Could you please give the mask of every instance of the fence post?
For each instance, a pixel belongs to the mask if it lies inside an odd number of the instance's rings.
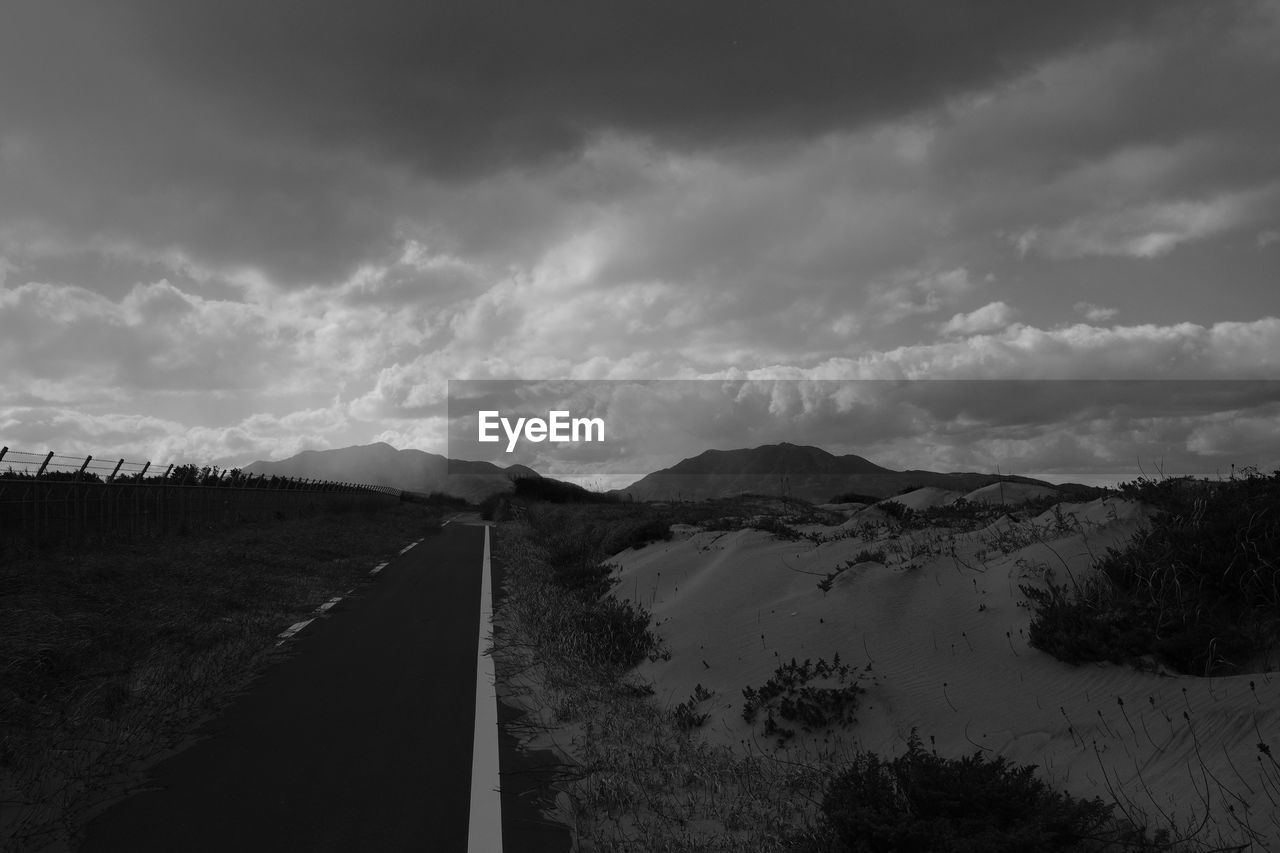
[[[166,470],[166,471],[162,478],[162,481],[167,481],[174,467],[174,463],[171,463]]]
[[[124,460],[122,457],[118,462],[113,471],[106,481],[108,483],[112,482],[123,464]]]
[[[148,461],[144,464],[142,471],[137,475],[137,481],[141,482],[147,471],[151,463],[152,462]]]
[[[2,461],[9,448],[6,446],[0,448],[0,461]]]
[[[38,478],[43,474],[46,468],[53,457],[55,455],[53,451],[50,451],[41,465],[35,476]]]

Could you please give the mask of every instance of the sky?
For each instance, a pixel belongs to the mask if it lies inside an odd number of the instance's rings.
[[[444,453],[449,379],[1280,380],[1280,0],[935,3],[922,0],[627,2],[243,2],[10,0],[0,34],[0,443],[19,450],[228,465],[374,441]],[[1280,465],[1280,404],[1275,395],[1204,395],[1194,407],[1085,422],[1067,401],[1027,415],[1036,432],[1013,458],[1020,472],[1105,468],[1133,450],[1180,450],[1210,464]],[[905,444],[868,449],[857,433],[785,431],[784,409],[750,410],[792,439],[891,463],[915,446],[940,468],[1010,463],[1008,446],[976,454],[974,432],[946,428],[953,413],[924,407],[899,424]],[[653,425],[668,463],[749,437],[710,422]],[[1026,404],[1014,394],[989,400],[991,424]],[[1123,437],[1123,455],[1097,450]]]

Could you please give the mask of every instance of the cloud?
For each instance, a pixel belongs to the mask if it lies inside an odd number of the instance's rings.
[[[1006,327],[1012,322],[1015,312],[1010,306],[998,300],[968,313],[958,313],[940,327],[941,334],[948,336],[961,336],[992,332]]]
[[[1262,190],[1227,194],[1203,201],[1170,201],[1079,217],[1061,226],[1040,230],[1025,242],[1028,247],[1035,247],[1055,258],[1073,258],[1094,255],[1114,255],[1138,258],[1154,258],[1168,253],[1181,244],[1217,235],[1250,221],[1254,209],[1264,205],[1274,205],[1279,184]],[[1019,241],[1020,252],[1025,243]]]
[[[5,444],[30,453],[54,449],[61,455],[92,455],[100,459],[123,458],[131,462],[153,461],[153,466],[190,463],[240,466],[259,458],[281,458],[309,449],[322,449],[332,446],[350,423],[342,406],[296,411],[280,417],[258,413],[223,426],[203,426],[165,418],[109,412],[97,413],[64,406],[0,406],[0,428]]]
[[[968,271],[962,267],[924,275],[911,270],[896,273],[889,282],[873,286],[870,302],[883,324],[894,324],[911,315],[934,313],[974,290],[977,285],[970,280]]]
[[[1119,313],[1118,309],[1105,307],[1086,302],[1078,302],[1072,307],[1076,312],[1083,315],[1089,321],[1095,323],[1107,322],[1111,320]]]
[[[747,371],[722,370],[701,374],[708,377],[741,375],[750,378],[816,378],[921,380],[930,379],[1077,379],[1088,377],[1103,379],[1280,379],[1280,317],[1265,317],[1255,321],[1215,323],[1207,326],[1188,322],[1166,325],[1148,324],[1102,328],[1081,324],[1046,329],[1019,323],[998,333],[975,335],[961,340],[905,346],[867,353],[856,357],[834,356],[810,367],[767,366]]]
[[[255,269],[281,284],[331,284],[386,252],[402,224],[426,218],[448,227],[451,196],[494,177],[546,172],[575,159],[603,134],[650,140],[660,149],[686,153],[778,146],[910,119],[962,95],[988,90],[1048,60],[1126,36],[1177,25],[1184,2],[1114,4],[1095,0],[1038,9],[1007,0],[960,12],[925,2],[824,4],[797,11],[774,4],[609,4],[450,3],[410,7],[385,0],[362,4],[358,14],[334,0],[309,4],[307,14],[235,0],[212,7],[134,0],[68,14],[31,0],[20,0],[0,41],[0,54],[16,72],[0,75],[0,138],[7,168],[0,172],[0,221],[22,221],[81,246],[98,237],[135,241],[151,251],[177,247],[195,261],[217,269]],[[586,183],[581,194],[616,194],[620,187]]]

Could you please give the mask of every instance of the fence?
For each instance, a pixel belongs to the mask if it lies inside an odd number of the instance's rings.
[[[152,463],[96,462],[92,456],[84,458],[22,452],[0,447],[0,537],[47,541],[118,535],[132,537],[159,535],[205,526],[312,513],[384,506],[403,497],[402,491],[385,486],[260,475],[247,475],[237,469],[169,465],[162,474],[148,475]]]

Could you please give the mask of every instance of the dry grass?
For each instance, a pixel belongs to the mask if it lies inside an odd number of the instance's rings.
[[[225,704],[235,691],[278,654],[275,636],[327,600],[367,580],[370,567],[439,524],[432,507],[392,503],[386,509],[246,524],[233,528],[155,540],[103,544],[94,549],[5,552],[0,570],[0,620],[5,628],[0,663],[0,799],[5,817],[0,823],[0,848],[19,850],[65,845],[95,806],[126,791],[139,764],[184,740],[199,721]]]
[[[499,627],[495,656],[499,680],[518,696],[540,728],[539,745],[551,745],[565,757],[568,768],[559,783],[568,805],[561,817],[569,821],[581,851],[765,851],[830,849],[830,838],[818,819],[819,806],[834,762],[831,756],[811,756],[802,762],[780,758],[771,748],[754,749],[746,756],[724,747],[712,745],[681,724],[677,709],[658,706],[643,686],[617,666],[590,663],[592,656],[584,653],[594,638],[563,619],[565,593],[551,582],[545,552],[532,541],[524,524],[508,524],[496,538],[495,555],[507,565],[506,596],[495,617]]]

